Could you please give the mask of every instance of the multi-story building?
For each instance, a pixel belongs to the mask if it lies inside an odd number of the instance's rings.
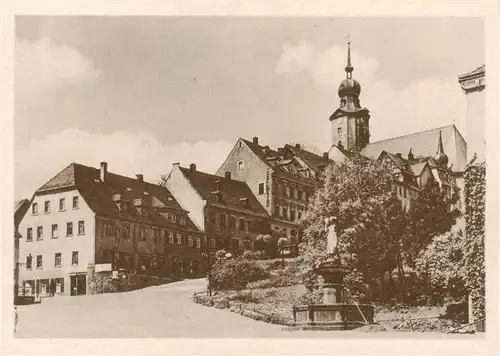
[[[126,269],[152,275],[180,277],[197,276],[202,273],[201,252],[204,246],[204,236],[188,217],[188,212],[184,210],[166,188],[146,182],[140,174],[135,179],[107,172],[107,163],[102,162],[99,169],[75,163],[71,164],[47,182],[35,192],[28,211],[19,225],[21,236],[19,258],[24,264],[20,271],[21,289],[24,294],[28,290],[42,296],[61,294],[89,294],[89,283],[97,266],[111,265],[112,270]]]
[[[276,150],[259,144],[258,136],[251,141],[240,138],[215,175],[222,176],[228,171],[235,179],[246,182],[253,193],[272,218],[271,223],[272,231],[288,238],[290,244],[298,244],[300,237],[298,222],[304,214],[309,199],[320,184],[321,174],[326,166],[331,162],[325,154],[321,156],[303,149],[299,144],[293,145],[288,144]]]
[[[200,230],[206,233],[209,251],[225,249],[234,253],[240,253],[246,250],[254,250],[255,244],[256,236],[270,233],[269,218],[266,211],[259,202],[246,183],[232,179],[230,171],[222,177],[198,171],[195,164],[191,164],[189,168],[182,167],[176,162],[166,180],[166,185],[185,210],[189,211],[192,220]]]

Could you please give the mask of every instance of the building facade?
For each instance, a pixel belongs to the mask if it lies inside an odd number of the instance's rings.
[[[275,150],[260,144],[257,136],[251,141],[240,138],[216,173],[216,175],[221,176],[228,172],[236,179],[246,183],[271,218],[271,229],[276,237],[286,237],[291,245],[297,245],[300,241],[299,221],[305,213],[308,201],[315,191],[321,184],[320,178],[325,167],[331,162],[326,155],[321,156],[303,149],[299,144],[293,145],[288,144]]]
[[[222,177],[197,170],[195,164],[191,164],[189,168],[182,167],[176,162],[167,178],[166,185],[183,207],[190,212],[190,216],[198,228],[206,234],[208,251],[224,250],[239,254],[246,250],[254,250],[256,237],[270,233],[269,218],[267,213],[245,182],[232,179],[229,171]]]
[[[19,259],[23,266],[20,270],[20,292],[24,294],[36,294],[42,296],[89,294],[91,281],[96,268],[107,265],[113,270],[123,270],[158,276],[180,278],[202,275],[201,252],[205,245],[203,233],[197,228],[167,189],[144,181],[141,174],[136,179],[120,176],[107,171],[107,164],[103,161],[99,169],[72,163],[36,191],[26,214],[19,225],[21,237]]]
[[[486,153],[485,132],[485,107],[486,101],[485,94],[486,84],[485,65],[483,65],[473,71],[459,76],[458,81],[462,89],[466,95],[466,134],[468,151],[467,160],[468,162],[476,155],[478,161],[484,161]]]

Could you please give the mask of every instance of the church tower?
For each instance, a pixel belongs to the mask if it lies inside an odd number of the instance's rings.
[[[369,130],[369,119],[370,117],[368,109],[360,107],[359,96],[361,91],[361,87],[358,81],[352,78],[352,73],[354,69],[351,63],[350,39],[348,45],[346,73],[346,78],[339,84],[338,93],[340,100],[339,108],[329,117],[332,125],[332,144],[349,151],[354,150],[361,150],[368,144],[370,135]]]

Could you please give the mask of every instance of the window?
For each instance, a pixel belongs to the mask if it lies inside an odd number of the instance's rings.
[[[264,193],[264,183],[259,183],[258,188],[259,195],[263,195]]]
[[[216,213],[212,212],[210,215],[210,220],[213,225],[216,225]]]
[[[184,226],[186,224],[186,220],[184,216],[181,216],[179,220],[180,225]]]
[[[196,237],[196,248],[201,248],[201,239],[200,237]]]
[[[279,216],[281,215],[280,206],[280,205],[276,203],[275,206],[275,215]]]
[[[61,267],[61,262],[62,260],[61,253],[55,253],[55,259],[54,266],[57,267]]]
[[[339,134],[342,132],[342,128],[340,127],[339,128],[338,126],[337,131]]]
[[[294,209],[290,209],[290,220],[295,221],[295,216],[296,218],[295,214],[295,210]]]
[[[105,234],[108,236],[112,236],[113,234],[113,228],[111,224],[105,224]]]
[[[32,258],[31,254],[27,256],[26,259],[26,268],[28,269],[32,269]]]
[[[226,215],[222,213],[220,215],[220,226],[225,227],[226,225]]]
[[[60,200],[59,198],[59,210],[61,211],[65,210],[65,198],[61,198]]]
[[[32,206],[32,214],[36,215],[37,213],[38,215],[38,207],[37,203],[33,203]]]
[[[252,232],[254,231],[253,221],[252,220],[248,220],[247,223],[247,231]]]
[[[284,218],[288,218],[288,208],[285,206],[283,206],[282,209],[282,215]]]
[[[139,239],[142,241],[146,240],[146,236],[144,228],[139,228]]]
[[[236,218],[233,216],[229,216],[229,228],[236,228]]]
[[[131,232],[130,225],[127,225],[127,224],[123,226],[123,230],[122,237],[126,239],[130,238]]]
[[[37,240],[39,240],[43,239],[43,226],[38,226],[37,229]]]
[[[50,201],[45,201],[44,204],[44,213],[50,213]]]
[[[290,187],[287,186],[285,189],[285,193],[287,197],[290,197],[291,194],[290,193],[291,190]]]
[[[68,236],[72,236],[73,234],[73,223],[71,222],[67,222],[67,230],[66,235]]]
[[[244,162],[242,161],[238,161],[237,164],[237,170],[243,170],[244,166]]]
[[[193,247],[194,245],[193,237],[192,236],[188,236],[188,245],[189,247]]]
[[[176,244],[178,245],[182,245],[182,237],[180,233],[177,233],[176,236]]]
[[[31,242],[33,239],[33,232],[32,228],[27,228],[27,242]]]
[[[168,242],[171,244],[175,243],[174,242],[174,235],[173,233],[169,231],[168,234]]]
[[[83,221],[79,221],[78,224],[78,234],[81,235],[85,234],[85,222]]]
[[[73,199],[73,209],[77,209],[79,206],[78,196],[74,196]]]
[[[308,193],[306,191],[304,194],[304,200],[307,201],[308,201],[309,197]]]
[[[209,248],[211,249],[215,249],[215,238],[209,238]]]
[[[58,225],[56,224],[52,224],[52,228],[51,235],[52,238],[57,238],[58,236]]]
[[[298,210],[297,215],[298,219],[300,220],[302,217],[302,210]]]
[[[72,254],[72,265],[78,265],[78,251],[73,251]]]
[[[244,218],[240,218],[239,221],[239,230],[243,231],[244,229],[245,231],[245,220]]]
[[[298,193],[298,198],[299,200],[303,200],[303,192],[299,190]]]
[[[43,264],[42,255],[37,255],[36,268],[37,268],[41,269]]]

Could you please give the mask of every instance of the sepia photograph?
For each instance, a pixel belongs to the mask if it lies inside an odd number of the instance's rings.
[[[486,259],[486,170],[489,145],[487,141],[487,95],[491,78],[486,57],[485,19],[480,17],[210,16],[16,16],[14,20],[13,107],[14,244],[11,312],[13,339],[168,338],[282,339],[436,337],[473,343],[487,336]]]

